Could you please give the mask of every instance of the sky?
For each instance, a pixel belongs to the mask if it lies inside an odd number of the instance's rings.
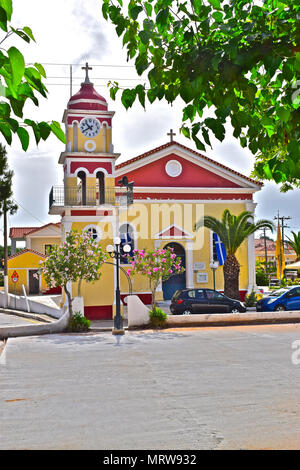
[[[88,73],[96,91],[105,97],[109,104],[109,109],[116,111],[113,121],[113,140],[115,152],[122,154],[118,162],[126,160],[169,142],[168,132],[172,128],[176,134],[175,140],[191,148],[196,150],[194,143],[179,133],[183,103],[180,98],[172,107],[165,102],[146,104],[146,111],[137,103],[128,112],[123,108],[119,98],[115,101],[111,101],[107,85],[109,80],[118,80],[121,86],[133,86],[142,82],[135,71],[134,64],[126,61],[126,50],[122,48],[122,41],[115,33],[114,26],[103,19],[101,11],[102,1],[98,0],[52,0],[48,2],[37,0],[13,0],[14,11],[11,24],[15,27],[30,26],[37,42],[27,43],[13,36],[13,42],[6,41],[1,45],[7,49],[13,44],[21,50],[27,64],[37,62],[43,64],[47,74],[45,82],[49,92],[47,99],[39,98],[39,108],[29,103],[25,106],[24,116],[39,120],[49,121],[54,120],[61,122],[63,114],[71,94],[75,94],[84,80],[85,73],[81,68],[87,62],[94,68]],[[44,142],[40,142],[37,147],[33,136],[27,153],[23,151],[17,137],[13,140],[13,145],[7,148],[10,168],[14,171],[13,187],[15,200],[20,205],[17,214],[9,217],[9,226],[38,226],[51,222],[58,222],[60,217],[48,215],[48,197],[52,185],[63,185],[62,167],[58,163],[59,154],[64,150],[64,145],[53,135]],[[265,182],[264,186],[254,197],[257,219],[265,218],[273,220],[276,215],[292,217],[287,222],[286,234],[300,230],[300,214],[298,209],[300,190],[296,190],[283,194],[275,183]],[[254,158],[249,150],[241,148],[228,127],[225,139],[221,142],[211,139],[213,148],[201,153],[247,176],[252,172]],[[70,85],[70,74],[72,64],[72,89]],[[0,218],[1,234],[3,229]]]

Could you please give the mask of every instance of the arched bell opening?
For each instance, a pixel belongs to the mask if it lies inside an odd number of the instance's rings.
[[[96,191],[98,203],[101,205],[101,204],[105,204],[105,176],[103,172],[99,171],[96,174]]]
[[[83,171],[79,171],[77,175],[77,179],[78,185],[77,184],[78,192],[78,204],[81,205],[86,205],[86,173]]]

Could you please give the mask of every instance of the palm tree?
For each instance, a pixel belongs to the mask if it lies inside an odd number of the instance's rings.
[[[292,241],[287,235],[286,239],[287,238],[289,242],[289,244],[295,252],[297,257],[296,261],[299,261],[300,259],[300,231],[298,231],[298,234],[292,231],[293,239]]]
[[[195,230],[197,230],[203,226],[218,234],[226,249],[227,256],[223,266],[224,284],[224,294],[231,298],[240,299],[239,288],[239,281],[240,265],[236,257],[236,251],[247,238],[256,231],[266,227],[273,231],[274,226],[271,221],[262,219],[255,223],[248,220],[253,218],[253,214],[249,211],[243,211],[238,216],[234,215],[227,209],[224,210],[221,221],[211,216],[203,216],[195,225]]]

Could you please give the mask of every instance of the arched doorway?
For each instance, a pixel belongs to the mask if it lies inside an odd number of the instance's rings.
[[[174,294],[177,290],[186,288],[186,271],[182,272],[184,273],[173,275],[167,280],[162,282],[163,297],[165,301],[171,299]],[[174,252],[177,256],[181,258],[181,265],[184,269],[186,267],[185,250],[183,246],[176,242],[172,242],[167,244],[164,248],[173,248]]]

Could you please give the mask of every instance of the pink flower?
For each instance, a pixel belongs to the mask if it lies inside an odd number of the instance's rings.
[[[171,274],[174,272],[170,269],[169,272]]]

